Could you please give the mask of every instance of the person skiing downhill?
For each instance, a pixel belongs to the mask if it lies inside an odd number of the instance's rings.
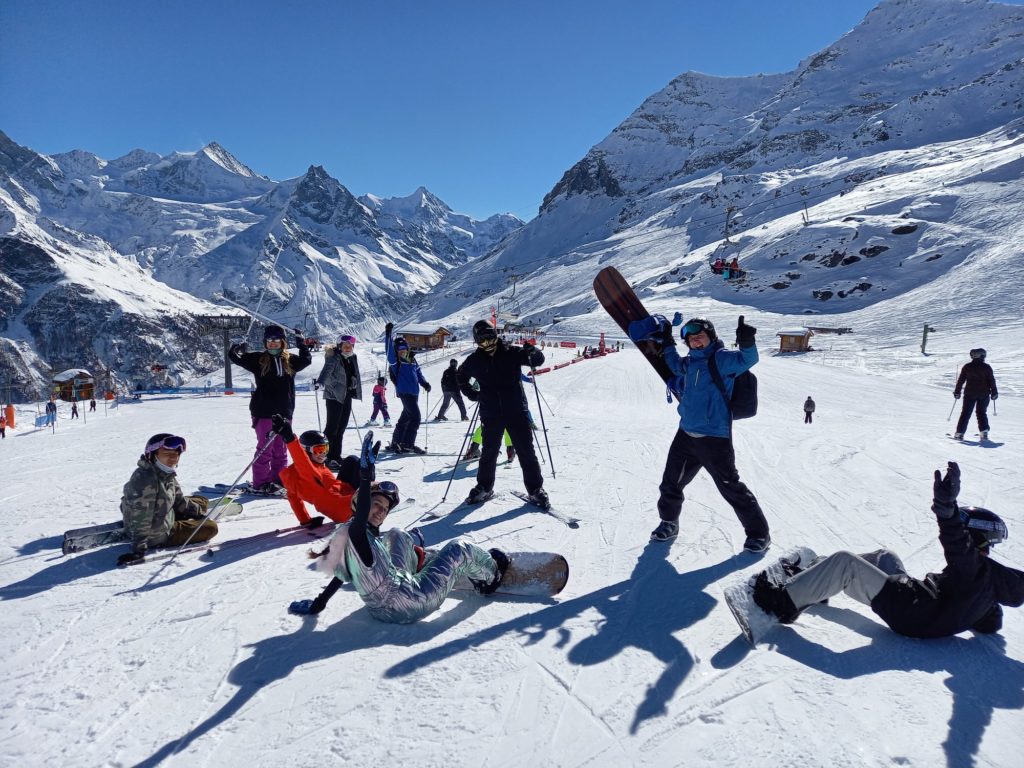
[[[386,449],[398,453],[412,452],[419,454],[425,453],[424,449],[414,445],[422,418],[418,402],[420,387],[430,392],[432,387],[426,380],[405,338],[399,337],[392,339],[393,324],[389,323],[386,326],[386,344],[390,375],[403,406],[403,410],[394,429],[391,442]]]
[[[347,334],[339,338],[337,345],[325,348],[325,363],[314,384],[315,388],[324,388],[324,402],[326,409],[326,421],[323,431],[330,445],[327,460],[327,468],[336,471],[341,468],[341,453],[344,434],[351,418],[353,400],[362,400],[362,389],[358,359],[355,350],[356,338]]]
[[[175,473],[181,456],[186,450],[186,439],[169,433],[160,433],[150,437],[131,477],[124,487],[120,507],[125,528],[131,541],[132,551],[118,557],[117,565],[122,566],[142,561],[150,547],[179,546],[187,541],[202,542],[212,539],[218,532],[217,522],[203,519],[207,511],[207,499],[201,496],[184,497]]]
[[[745,324],[743,316],[739,317],[736,334],[739,351],[726,351],[711,322],[704,318],[693,318],[681,327],[680,336],[690,350],[684,359],[677,351],[671,323],[662,316],[650,316],[634,323],[629,332],[634,341],[647,339],[661,344],[665,361],[675,376],[669,380],[669,386],[679,397],[680,424],[669,450],[659,490],[658,510],[661,522],[651,535],[653,541],[668,541],[678,536],[678,523],[684,498],[683,490],[702,468],[708,472],[720,493],[733,509],[745,531],[744,549],[751,552],[764,552],[770,544],[769,526],[755,496],[739,478],[732,439],[732,415],[726,397],[731,397],[736,376],[750,369],[759,359],[755,341],[756,328]],[[710,372],[709,359],[713,356],[725,388],[724,395],[717,387]]]
[[[323,517],[311,518],[305,506],[306,500],[313,504],[317,512],[336,522],[347,522],[352,516],[351,502],[358,483],[358,457],[350,456],[339,462],[340,470],[337,477],[326,465],[329,452],[329,442],[324,434],[315,430],[306,430],[297,439],[289,421],[279,414],[272,417],[272,430],[283,439],[293,463],[280,472],[281,481],[288,494],[288,502],[300,524],[315,528],[323,522]]]
[[[267,325],[263,334],[263,352],[247,352],[247,343],[234,344],[229,351],[229,359],[254,375],[255,385],[249,404],[253,428],[257,439],[253,467],[253,487],[258,491],[272,493],[280,490],[279,473],[287,465],[287,450],[283,441],[274,434],[271,447],[263,450],[272,426],[272,417],[278,413],[291,420],[295,405],[294,375],[311,364],[310,341],[297,337],[296,342],[299,352],[297,359],[288,352],[284,329],[277,325]]]
[[[365,436],[360,458],[360,483],[355,502],[355,513],[352,521],[339,527],[332,536],[327,548],[311,557],[320,559],[317,569],[334,576],[316,599],[292,602],[288,612],[301,615],[318,615],[345,581],[351,582],[374,618],[382,622],[402,624],[416,622],[437,610],[462,576],[467,576],[481,594],[491,594],[498,588],[511,560],[498,549],[484,550],[471,543],[455,538],[435,553],[427,554],[419,541],[403,529],[379,530],[400,499],[398,486],[391,481],[375,482],[376,453],[380,444],[373,445],[373,434],[371,430]]]
[[[957,506],[960,484],[960,470],[957,464],[949,461],[944,478],[939,470],[934,472],[932,511],[936,518],[946,565],[940,573],[930,573],[920,580],[909,577],[896,553],[885,549],[863,555],[841,551],[815,561],[806,569],[797,569],[782,583],[774,583],[764,571],[755,578],[753,602],[783,623],[792,623],[805,608],[842,592],[869,607],[897,634],[918,638],[948,637],[970,629],[980,633],[996,633],[1002,626],[1002,605],[1018,607],[1024,604],[1024,572],[1001,564],[989,558],[992,546],[1008,538],[1007,526],[996,514],[984,508]]]
[[[520,346],[508,345],[498,338],[496,329],[482,319],[473,326],[473,337],[477,347],[458,368],[458,382],[463,395],[470,400],[479,403],[479,416],[482,427],[482,447],[475,485],[465,501],[470,504],[482,503],[493,496],[497,460],[503,435],[507,429],[515,453],[519,458],[524,482],[530,501],[543,509],[550,508],[550,501],[543,487],[544,480],[533,444],[533,435],[521,378],[521,366],[537,367],[543,364],[544,354],[528,342]],[[480,388],[473,388],[474,379]]]
[[[989,424],[987,409],[990,399],[994,401],[999,397],[992,367],[985,362],[986,352],[984,348],[970,349],[971,361],[962,368],[954,389],[954,399],[960,399],[962,392],[964,400],[954,436],[958,440],[962,439],[972,411],[976,412],[979,431],[982,440],[987,440],[989,432]]]

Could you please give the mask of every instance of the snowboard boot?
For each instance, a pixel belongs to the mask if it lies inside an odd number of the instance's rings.
[[[766,535],[762,537],[748,536],[746,539],[743,547],[745,551],[753,553],[763,553],[768,549],[771,543],[770,535]]]
[[[677,522],[662,520],[658,527],[652,532],[650,537],[652,541],[667,541],[675,538],[678,534],[679,527]]]
[[[467,497],[464,503],[471,505],[480,504],[494,497],[493,489],[485,489],[475,485]]]
[[[763,571],[756,576],[753,589],[753,600],[764,611],[778,618],[781,624],[792,624],[801,612],[795,605],[786,591],[784,586],[773,582],[766,571]]]
[[[515,447],[510,445],[506,449],[507,459],[507,463],[513,462],[516,456]]]
[[[544,510],[550,509],[551,505],[548,495],[543,488],[539,488],[528,494],[528,497],[531,503]]]
[[[471,443],[469,448],[464,455],[463,460],[466,461],[474,459],[479,458],[481,451],[480,445],[476,443]]]
[[[489,552],[493,559],[495,564],[495,575],[491,582],[484,582],[481,580],[476,580],[472,581],[473,585],[478,592],[483,595],[489,595],[495,592],[499,588],[504,576],[511,564],[510,558],[503,551],[496,549],[490,549]]]
[[[963,438],[963,433],[961,432],[957,432],[953,434],[953,439],[958,440],[962,440]]]

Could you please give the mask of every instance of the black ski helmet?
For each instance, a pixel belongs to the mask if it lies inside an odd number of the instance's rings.
[[[999,516],[987,509],[973,506],[960,507],[960,516],[976,548],[983,550],[995,544],[1001,543],[1008,538],[1008,529],[1005,523]]]
[[[306,430],[299,437],[299,443],[307,451],[316,445],[329,445],[329,441],[322,432],[315,430]]]
[[[393,481],[376,481],[371,483],[370,490],[370,495],[383,495],[387,500],[389,513],[400,501],[398,487]],[[352,500],[351,505],[354,510],[357,506],[358,494],[358,489]]]
[[[705,318],[696,317],[690,319],[681,327],[680,334],[683,341],[688,345],[688,338],[689,336],[698,334],[703,331],[707,334],[711,343],[714,343],[718,338],[713,323],[709,320]]]
[[[167,448],[173,450],[177,450],[182,454],[186,449],[186,442],[184,438],[168,433],[158,433],[148,439],[142,455],[144,459],[151,461],[155,458],[156,451],[162,448]]]
[[[986,350],[983,348],[976,348],[970,350],[970,356],[972,360],[979,360],[984,361],[986,357]]]
[[[263,338],[264,344],[270,340],[277,339],[282,341],[286,340],[285,332],[281,326],[272,324],[265,327],[263,333]]]
[[[495,328],[486,320],[480,320],[474,324],[472,331],[474,343],[479,344],[484,341],[497,339],[497,333]]]

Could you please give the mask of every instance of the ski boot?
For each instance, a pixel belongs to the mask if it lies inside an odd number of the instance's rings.
[[[367,422],[364,426],[369,427],[374,427],[379,425],[379,423],[376,419],[372,419]]]
[[[424,448],[414,445],[402,445],[403,452],[409,453],[413,453],[419,455],[424,455],[428,452]]]
[[[384,419],[383,424],[384,427],[390,427],[392,422],[388,419]]]
[[[964,436],[962,432],[958,432],[954,433],[953,438],[955,440],[962,440]]]
[[[384,448],[384,450],[394,453],[401,454],[406,452],[405,448],[399,444],[395,443],[391,443]]]
[[[466,452],[462,460],[467,461],[479,458],[481,452],[480,445],[476,443],[471,443],[470,447]]]
[[[446,417],[442,415],[439,415],[434,418],[433,422],[444,422],[448,421]]]
[[[675,538],[678,534],[678,523],[673,521],[662,520],[658,527],[652,532],[650,537],[652,541],[667,541]]]
[[[507,463],[512,463],[516,456],[515,447],[510,445],[506,449],[507,459]]]
[[[983,440],[988,440],[988,436],[989,432],[988,430],[982,430],[980,433],[980,439]]]
[[[474,505],[483,503],[494,497],[493,489],[485,489],[475,485],[465,500],[464,504]]]
[[[548,495],[543,488],[539,488],[528,494],[528,497],[531,503],[544,510],[550,509],[551,505]]]

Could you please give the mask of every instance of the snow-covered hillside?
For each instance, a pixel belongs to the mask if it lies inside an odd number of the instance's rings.
[[[221,550],[210,559],[184,555],[143,589],[160,564],[114,569],[121,545],[62,558],[59,548],[63,529],[115,519],[121,490],[148,435],[170,429],[189,438],[178,475],[187,493],[206,482],[231,482],[250,459],[253,440],[245,397],[149,398],[74,422],[62,418],[56,433],[17,429],[0,443],[6,521],[0,532],[0,632],[3,636],[0,764],[13,765],[111,766],[293,766],[405,764],[435,766],[925,766],[1015,768],[1024,749],[1020,718],[1024,702],[1024,610],[1007,609],[1001,634],[921,641],[898,637],[878,622],[867,608],[842,596],[807,612],[751,650],[722,602],[722,587],[766,562],[741,551],[743,536],[735,517],[704,473],[688,488],[680,537],[670,545],[649,543],[662,464],[678,419],[647,363],[633,349],[538,376],[554,463],[542,467],[555,506],[585,521],[575,531],[510,495],[522,482],[518,466],[498,470],[497,498],[474,510],[453,509],[473,484],[473,468],[459,468],[444,502],[452,455],[388,459],[379,465],[405,498],[387,524],[409,527],[429,508],[445,515],[420,527],[431,544],[461,535],[489,548],[562,551],[572,564],[568,588],[551,602],[455,596],[431,618],[409,627],[373,621],[353,591],[341,591],[316,620],[286,614],[289,601],[315,595],[327,580],[307,567],[308,534],[292,532]],[[986,505],[1007,519],[1011,536],[994,554],[1002,563],[1024,568],[1021,464],[1024,460],[1024,368],[1020,333],[996,329],[986,342],[1002,391],[989,444],[948,441],[951,373],[978,339],[946,310],[928,356],[880,338],[868,350],[776,357],[766,328],[761,329],[760,413],[734,428],[739,471],[765,508],[776,541],[768,557],[799,541],[821,552],[892,547],[916,576],[943,564],[930,505],[933,470],[954,459],[963,467],[962,502]],[[220,541],[234,541],[295,524],[285,502],[259,499],[221,528]],[[442,455],[458,451],[465,424],[450,421],[421,430],[419,442]],[[305,428],[317,425],[313,394],[299,395],[295,422]],[[801,403],[811,393],[819,404],[813,425],[802,424]],[[578,329],[589,336],[611,329],[597,313]],[[446,362],[438,358],[424,372],[436,384]],[[729,339],[735,315],[718,323]],[[571,350],[554,350],[552,362],[567,360]],[[376,357],[361,344],[366,371]],[[869,355],[882,372],[864,370]],[[299,383],[320,370],[318,359]]]

